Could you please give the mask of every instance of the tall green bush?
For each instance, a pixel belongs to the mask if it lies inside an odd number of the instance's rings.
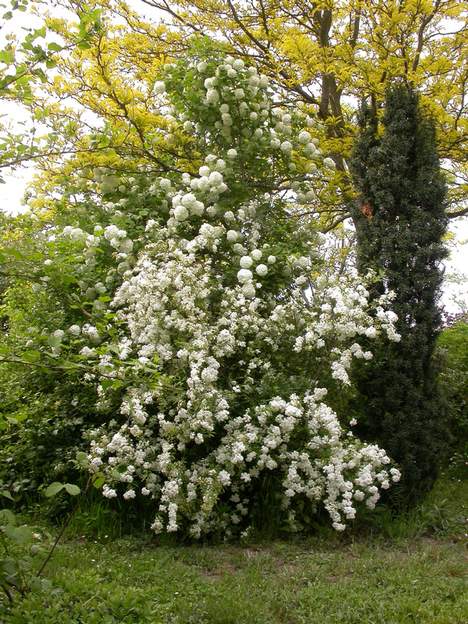
[[[402,335],[399,344],[381,344],[371,367],[357,373],[359,381],[360,410],[364,412],[359,433],[369,440],[378,441],[401,466],[403,475],[397,494],[392,495],[397,505],[411,505],[430,489],[436,477],[439,460],[447,448],[447,423],[444,404],[441,400],[433,354],[441,320],[438,300],[443,273],[441,263],[446,254],[442,240],[446,227],[444,208],[446,189],[438,158],[433,124],[423,113],[417,93],[405,84],[396,84],[387,91],[385,108],[382,118],[372,106],[363,106],[361,113],[361,132],[354,149],[352,168],[360,199],[354,210],[358,244],[358,264],[362,273],[372,268],[377,272],[378,280],[374,286],[374,295],[394,290],[393,310],[398,314],[397,330]]]

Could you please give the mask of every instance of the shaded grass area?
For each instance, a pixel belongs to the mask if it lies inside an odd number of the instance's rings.
[[[245,547],[223,546],[157,547],[134,539],[118,540],[107,544],[71,542],[63,545],[52,563],[48,574],[57,589],[49,594],[31,594],[2,617],[3,622],[48,624],[65,622],[90,624],[106,622],[210,624],[343,623],[352,624],[393,623],[459,624],[468,621],[468,604],[464,596],[464,566],[460,544],[421,538],[396,544],[378,543],[325,544],[318,540],[309,540],[300,544],[278,542],[264,546]]]
[[[117,539],[75,537],[60,546],[48,567],[47,575],[55,587],[51,593],[31,593],[11,608],[0,601],[0,623],[5,624],[111,624],[119,622],[141,624],[457,624],[468,622],[468,602],[466,596],[466,561],[463,545],[464,495],[468,488],[463,484],[442,484],[431,499],[409,515],[392,518],[383,510],[374,525],[343,535],[323,533],[311,537],[282,540],[259,540],[242,545],[170,545],[135,536]]]

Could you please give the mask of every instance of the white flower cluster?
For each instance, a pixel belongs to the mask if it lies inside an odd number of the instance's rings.
[[[313,300],[307,305],[300,286],[293,287],[287,300],[281,303],[245,295],[245,285],[217,279],[212,260],[203,246],[176,237],[168,227],[164,241],[148,245],[132,275],[119,289],[113,302],[128,326],[131,342],[140,358],[158,357],[162,373],[180,381],[179,397],[166,411],[157,407],[165,403],[165,387],[134,387],[129,390],[120,411],[128,420],[116,431],[97,432],[89,454],[90,468],[106,474],[105,496],[111,496],[127,483],[124,499],[134,498],[137,481],[140,494],[154,498],[159,508],[154,529],[176,531],[182,522],[195,537],[212,530],[239,524],[248,513],[261,474],[278,469],[282,475],[282,509],[287,510],[291,527],[295,523],[294,499],[302,497],[324,504],[337,531],[356,514],[356,502],[363,500],[371,508],[379,498],[379,487],[386,487],[399,476],[388,471],[389,460],[384,451],[374,446],[364,446],[344,431],[335,413],[325,402],[326,391],[313,377],[319,361],[325,362],[334,378],[349,384],[347,372],[352,357],[368,359],[371,355],[358,344],[359,335],[370,339],[382,330],[393,333],[392,316],[383,313],[379,329],[367,311],[366,291],[361,285],[340,283],[333,285],[317,282]],[[294,394],[285,399],[275,395],[264,401],[288,365],[297,370],[298,363],[310,389],[301,396]],[[241,256],[241,266],[252,265],[262,259],[256,247],[249,255]],[[190,459],[196,447],[204,450],[197,461]],[[231,500],[232,512],[219,511]]]
[[[312,278],[312,262],[307,250],[297,242],[297,253],[287,252],[283,234],[272,235],[271,221],[286,214],[287,199],[276,199],[253,188],[240,199],[239,182],[246,179],[238,164],[247,147],[271,164],[276,158],[287,170],[294,150],[313,157],[321,155],[309,131],[300,129],[291,115],[278,107],[271,110],[267,79],[230,56],[216,70],[206,61],[197,62],[195,70],[201,77],[203,107],[218,110],[211,137],[217,132],[222,136],[195,175],[183,174],[179,180],[160,178],[151,181],[151,192],[167,210],[147,222],[137,258],[133,242],[125,230],[112,224],[89,235],[74,228],[63,233],[86,245],[90,235],[111,246],[120,267],[121,283],[108,307],[127,334],[108,348],[113,355],[100,355],[98,367],[103,375],[123,380],[132,366],[139,373],[125,391],[118,416],[114,412],[108,425],[90,433],[89,469],[106,477],[102,495],[111,498],[121,494],[126,501],[141,495],[155,500],[154,531],[187,531],[195,538],[214,530],[244,530],[266,474],[274,481],[278,497],[278,513],[283,513],[293,529],[300,525],[300,507],[324,504],[337,531],[354,518],[360,502],[373,508],[383,490],[400,477],[382,448],[361,443],[343,425],[347,414],[338,416],[327,402],[327,391],[346,391],[352,359],[370,359],[372,355],[365,345],[381,333],[396,341],[395,320],[384,297],[377,304],[376,316],[370,312],[366,287],[350,279]],[[100,343],[99,354],[106,350],[99,334],[90,324],[70,326],[68,334]],[[180,120],[186,132],[198,122],[185,112]],[[104,383],[99,389],[100,405],[106,406]],[[166,94],[166,83],[155,84],[156,94]],[[115,189],[117,181],[101,178],[101,183]],[[290,236],[299,241],[300,224]],[[116,355],[122,362],[120,370],[112,358]]]
[[[297,111],[291,112],[279,106],[272,106],[270,81],[267,76],[258,73],[255,67],[246,67],[242,60],[227,56],[217,63],[211,63],[204,61],[192,64],[200,90],[200,100],[209,110],[217,113],[218,119],[213,123],[209,118],[209,132],[217,131],[226,142],[225,158],[229,161],[236,161],[245,154],[244,146],[254,140],[259,149],[276,152],[287,161],[290,171],[295,172],[298,166],[293,161],[294,151],[307,159],[308,163],[306,170],[312,175],[307,177],[306,189],[301,188],[305,185],[297,180],[292,188],[299,202],[307,202],[316,197],[309,181],[318,174],[319,163],[326,170],[334,169],[336,163],[330,158],[324,158],[317,146],[318,142],[308,130],[298,129],[298,122],[307,124],[311,128],[320,125],[318,121]],[[203,125],[199,119],[191,118],[192,111],[188,110],[185,115],[184,129],[188,132],[192,132],[194,128],[201,130]],[[189,87],[191,91],[197,89],[196,84],[191,83]]]

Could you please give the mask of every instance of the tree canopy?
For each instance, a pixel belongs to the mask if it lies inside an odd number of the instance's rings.
[[[334,179],[310,201],[310,209],[323,215],[322,228],[329,229],[349,215],[355,198],[349,175],[348,159],[356,128],[358,101],[367,96],[379,109],[387,86],[394,78],[403,77],[421,92],[422,102],[436,119],[438,152],[447,170],[450,185],[448,213],[454,216],[466,213],[466,76],[466,10],[457,0],[356,1],[292,2],[160,2],[153,0],[132,3],[131,8],[124,2],[112,0],[83,3],[65,0],[55,5],[69,11],[64,18],[50,14],[45,23],[58,42],[48,52],[55,68],[45,73],[31,98],[24,101],[20,93],[10,95],[21,99],[42,131],[18,154],[13,145],[3,154],[3,167],[32,159],[46,174],[40,181],[39,205],[47,205],[47,192],[52,193],[58,177],[86,171],[87,165],[134,168],[141,164],[150,164],[154,171],[164,171],[174,152],[180,156],[180,167],[190,172],[189,148],[171,137],[163,117],[155,110],[153,86],[164,63],[182,57],[195,37],[210,36],[219,48],[255,64],[276,84],[281,99],[292,108],[301,107],[316,121],[313,132],[325,153],[337,164]]]

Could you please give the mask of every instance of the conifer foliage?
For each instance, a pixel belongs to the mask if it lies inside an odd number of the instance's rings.
[[[438,389],[433,354],[440,321],[438,298],[443,274],[440,262],[446,254],[442,240],[446,227],[444,208],[446,189],[436,149],[434,126],[423,114],[417,93],[406,84],[395,84],[387,91],[385,111],[381,122],[374,107],[364,105],[361,111],[361,133],[355,145],[352,166],[355,183],[361,196],[354,213],[358,240],[358,263],[361,271],[376,270],[379,279],[375,286],[375,295],[391,289],[396,293],[393,308],[398,315],[397,329],[402,338],[400,342],[382,345],[371,366],[363,373],[358,371],[361,409],[366,414],[361,423],[361,433],[369,439],[377,440],[402,467],[403,478],[398,490],[397,505],[408,505],[420,498],[431,486],[437,474],[437,463],[447,438],[443,408]]]

